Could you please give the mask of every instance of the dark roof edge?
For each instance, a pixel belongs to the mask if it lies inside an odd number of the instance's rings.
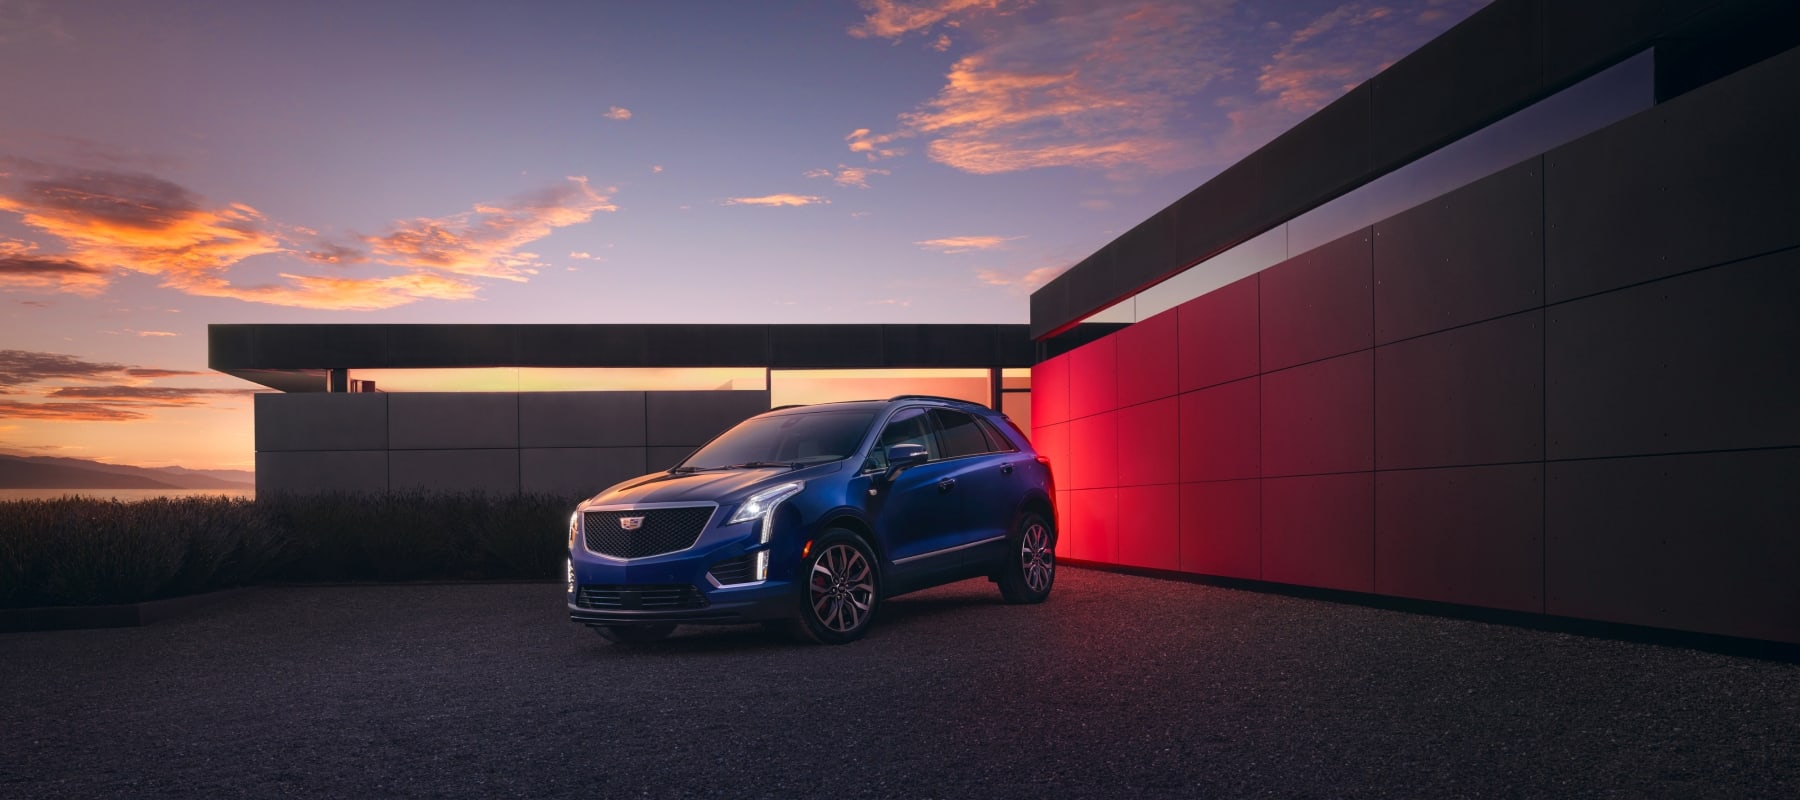
[[[1571,3],[1560,0],[1497,0],[1312,115],[1032,293],[1030,336],[1038,340],[1060,333],[1078,321],[1533,103],[1676,33],[1698,17],[1726,9],[1767,4],[1770,0],[1616,0],[1606,3]]]

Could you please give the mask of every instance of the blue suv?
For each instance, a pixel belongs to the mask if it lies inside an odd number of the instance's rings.
[[[1048,460],[1036,454],[1025,435],[1004,415],[977,404],[941,397],[901,396],[889,399],[778,408],[750,418],[717,437],[669,470],[620,483],[581,503],[570,519],[566,598],[570,617],[615,642],[650,642],[665,638],[680,624],[761,622],[790,629],[812,641],[841,645],[863,636],[884,598],[959,580],[987,576],[1008,603],[1039,603],[1049,595],[1055,578],[1055,494]]]

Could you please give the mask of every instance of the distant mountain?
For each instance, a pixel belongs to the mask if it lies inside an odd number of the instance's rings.
[[[179,467],[147,468],[109,464],[75,458],[17,456],[0,454],[0,488],[35,489],[189,489],[254,490],[254,472],[239,470],[191,470]]]

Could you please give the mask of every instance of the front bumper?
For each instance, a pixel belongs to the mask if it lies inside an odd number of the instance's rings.
[[[573,595],[566,604],[571,621],[588,625],[654,624],[659,623],[694,624],[742,624],[792,617],[797,609],[795,584],[787,581],[766,581],[759,584],[700,591],[706,605],[700,607],[651,609],[624,607],[595,608],[582,606]]]
[[[565,595],[570,620],[587,625],[672,624],[739,624],[786,618],[797,614],[799,586],[791,580],[798,551],[782,542],[762,545],[754,524],[722,527],[709,527],[691,548],[663,555],[627,560],[595,555],[579,540],[570,554],[571,590]],[[735,559],[754,558],[766,551],[771,562],[766,580],[722,585],[708,576],[713,567]]]

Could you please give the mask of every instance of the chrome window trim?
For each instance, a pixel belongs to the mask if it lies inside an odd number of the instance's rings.
[[[900,565],[926,558],[950,553],[1007,539],[1007,535],[1000,535],[972,542],[962,544],[938,550],[906,557],[891,562],[895,565]]]
[[[579,522],[577,533],[584,552],[593,557],[615,563],[626,563],[664,557],[693,550],[710,527],[718,514],[719,503],[712,501],[690,501],[684,502],[584,505],[578,506]],[[712,510],[695,539],[694,543],[684,548],[655,555],[632,559],[619,558],[593,551],[588,546],[586,539],[586,513],[592,511],[622,511],[649,510],[694,507],[710,507]]]

